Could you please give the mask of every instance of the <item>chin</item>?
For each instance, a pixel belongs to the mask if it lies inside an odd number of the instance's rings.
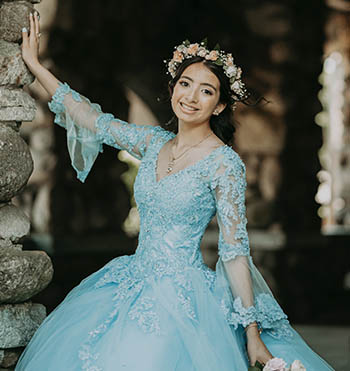
[[[197,115],[187,115],[182,112],[183,111],[176,111],[174,112],[175,114],[178,119],[179,120],[185,123],[189,123],[194,124],[200,123],[204,121],[206,121],[202,118]]]

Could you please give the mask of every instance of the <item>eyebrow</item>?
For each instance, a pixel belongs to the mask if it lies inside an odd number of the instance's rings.
[[[215,90],[216,92],[217,90],[212,84],[208,83],[202,83],[199,85],[204,85],[209,86]],[[191,82],[195,81],[193,79],[187,76],[181,76],[181,78],[184,78],[190,80]]]

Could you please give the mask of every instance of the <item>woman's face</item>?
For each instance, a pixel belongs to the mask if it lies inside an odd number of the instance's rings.
[[[216,75],[209,70],[202,62],[192,64],[185,69],[174,87],[171,102],[172,108],[179,121],[186,123],[196,124],[207,123],[212,115],[214,110],[218,111],[219,113],[225,108],[225,104],[219,103],[220,93],[220,82]]]

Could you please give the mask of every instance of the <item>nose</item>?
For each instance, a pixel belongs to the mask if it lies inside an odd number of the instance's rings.
[[[197,103],[198,101],[198,89],[196,87],[192,87],[188,92],[188,94],[186,96],[188,102],[191,103]]]

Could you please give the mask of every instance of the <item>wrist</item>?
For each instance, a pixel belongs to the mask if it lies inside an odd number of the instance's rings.
[[[260,334],[262,331],[259,327],[257,323],[258,322],[251,322],[247,327],[246,325],[245,330],[247,337],[248,338],[256,338],[260,337]]]
[[[251,339],[255,339],[260,338],[260,334],[258,328],[256,327],[252,327],[248,329],[247,328],[246,335],[248,340]]]
[[[36,75],[39,70],[44,67],[40,64],[40,63],[38,59],[30,61],[26,61],[26,64],[29,70],[35,75]]]

